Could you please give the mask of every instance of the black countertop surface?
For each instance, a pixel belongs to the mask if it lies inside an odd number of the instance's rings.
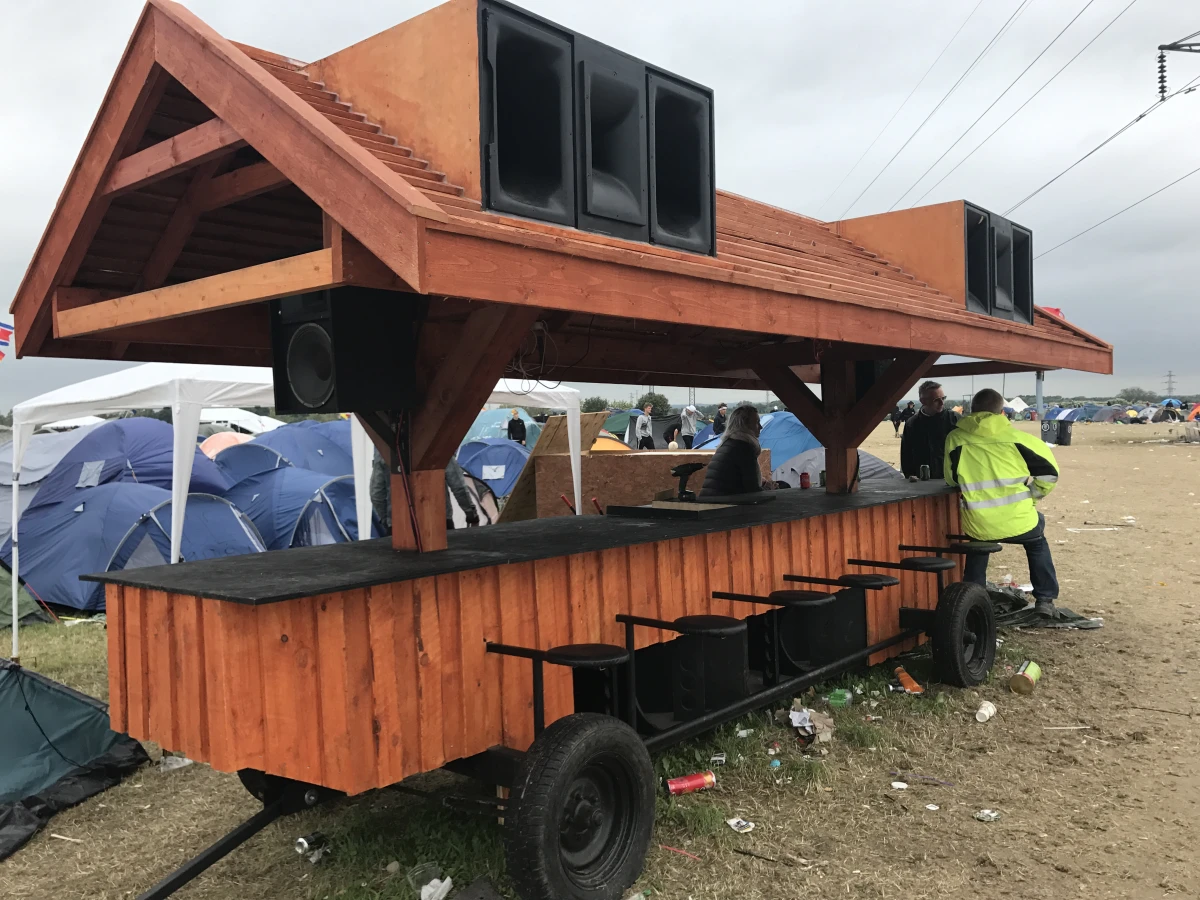
[[[566,516],[450,531],[447,550],[422,554],[391,549],[389,538],[302,548],[81,576],[86,580],[256,605],[503,564],[515,563],[800,519],[897,502],[913,498],[951,493],[952,489],[940,481],[910,483],[897,480],[865,487],[850,495],[831,495],[820,489],[779,491],[775,502],[731,508],[727,515],[699,520],[646,520],[591,515],[575,517]]]

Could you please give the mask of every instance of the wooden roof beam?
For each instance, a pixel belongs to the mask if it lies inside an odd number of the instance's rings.
[[[927,374],[931,377],[947,377],[1019,373],[1054,370],[1058,367],[1038,367],[1025,364],[996,361],[969,362],[938,364],[931,367]]]
[[[289,179],[285,176],[270,162],[260,162],[214,177],[197,198],[197,206],[203,212],[219,208],[275,190],[290,183]]]
[[[121,159],[113,169],[100,193],[111,198],[165,179],[175,174],[230,154],[245,145],[245,140],[229,125],[217,117],[166,140]]]

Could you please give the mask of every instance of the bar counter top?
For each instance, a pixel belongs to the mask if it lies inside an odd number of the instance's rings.
[[[819,489],[778,491],[774,502],[736,507],[721,515],[697,520],[623,518],[594,515],[556,517],[450,531],[446,550],[422,554],[392,550],[389,538],[300,548],[81,576],[86,580],[252,605],[258,605],[468,570],[588,552],[801,519],[950,493],[954,490],[941,481],[909,483],[898,479],[862,487],[856,494],[831,495]]]

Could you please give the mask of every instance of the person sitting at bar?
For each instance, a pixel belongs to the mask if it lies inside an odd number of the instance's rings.
[[[1058,468],[1053,455],[1044,441],[1016,429],[1003,413],[1004,398],[993,389],[983,389],[972,398],[972,413],[962,419],[947,439],[944,454],[945,481],[961,490],[961,523],[963,531],[973,540],[1024,545],[1038,614],[1054,619],[1059,588],[1049,545],[1045,537],[1045,520],[1034,504],[1053,490],[1058,480]],[[966,554],[964,580],[985,586],[989,554]]]
[[[707,467],[705,478],[698,499],[703,501],[706,497],[735,495],[775,489],[774,481],[762,476],[758,462],[761,449],[759,438],[761,427],[757,410],[751,406],[739,406],[730,413],[724,437]]]
[[[901,449],[901,470],[909,481],[918,481],[922,464],[929,466],[929,479],[940,479],[944,477],[943,464],[944,450],[948,434],[954,430],[959,418],[957,414],[945,408],[945,393],[940,384],[933,381],[926,381],[921,385],[918,395],[922,405],[919,411],[908,420],[904,427]]]

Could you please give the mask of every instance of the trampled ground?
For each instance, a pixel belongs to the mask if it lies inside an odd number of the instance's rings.
[[[730,755],[717,789],[659,806],[659,829],[640,885],[668,898],[917,898],[978,895],[994,898],[1152,898],[1194,895],[1200,782],[1196,711],[1200,711],[1200,590],[1200,445],[1145,442],[1177,437],[1164,426],[1077,426],[1074,446],[1056,451],[1064,472],[1059,488],[1044,504],[1066,607],[1105,618],[1101,631],[1009,633],[992,683],[977,691],[933,689],[929,700],[884,699],[874,711],[855,706],[838,714],[838,732],[824,761],[807,760],[762,715],[744,723],[757,731],[741,740],[730,729],[658,760],[659,769],[674,775],[704,767],[717,748]],[[419,860],[436,861],[462,883],[483,873],[504,884],[500,830],[491,820],[450,813],[393,792],[378,793],[276,823],[177,895],[182,898],[396,898],[409,896],[402,871]],[[149,767],[120,786],[57,818],[33,842],[0,867],[0,896],[60,900],[132,897],[257,809],[236,778],[196,765],[163,775]],[[83,690],[103,693],[103,635],[97,626],[30,628],[23,656],[28,664]],[[1004,669],[1028,655],[1047,673],[1033,696],[1019,697],[1006,690]],[[335,851],[327,864],[313,867],[290,849],[294,837],[318,829],[331,836]],[[865,448],[895,463],[900,447],[885,424]],[[1020,549],[1006,548],[993,565],[1006,565],[1019,582],[1026,577]],[[908,791],[892,790],[893,770],[930,776],[952,786],[909,779]],[[995,701],[1000,713],[984,726],[971,717],[981,697]],[[722,821],[736,814],[757,823],[749,835],[735,835]],[[777,738],[785,745],[779,770],[768,769],[767,742]],[[887,679],[887,670],[844,680],[871,689]],[[985,824],[973,818],[984,807],[999,811],[1000,820]],[[386,873],[391,860],[402,863],[399,876]],[[772,863],[741,854],[737,848],[772,858]],[[863,722],[866,712],[884,716],[880,723]]]

